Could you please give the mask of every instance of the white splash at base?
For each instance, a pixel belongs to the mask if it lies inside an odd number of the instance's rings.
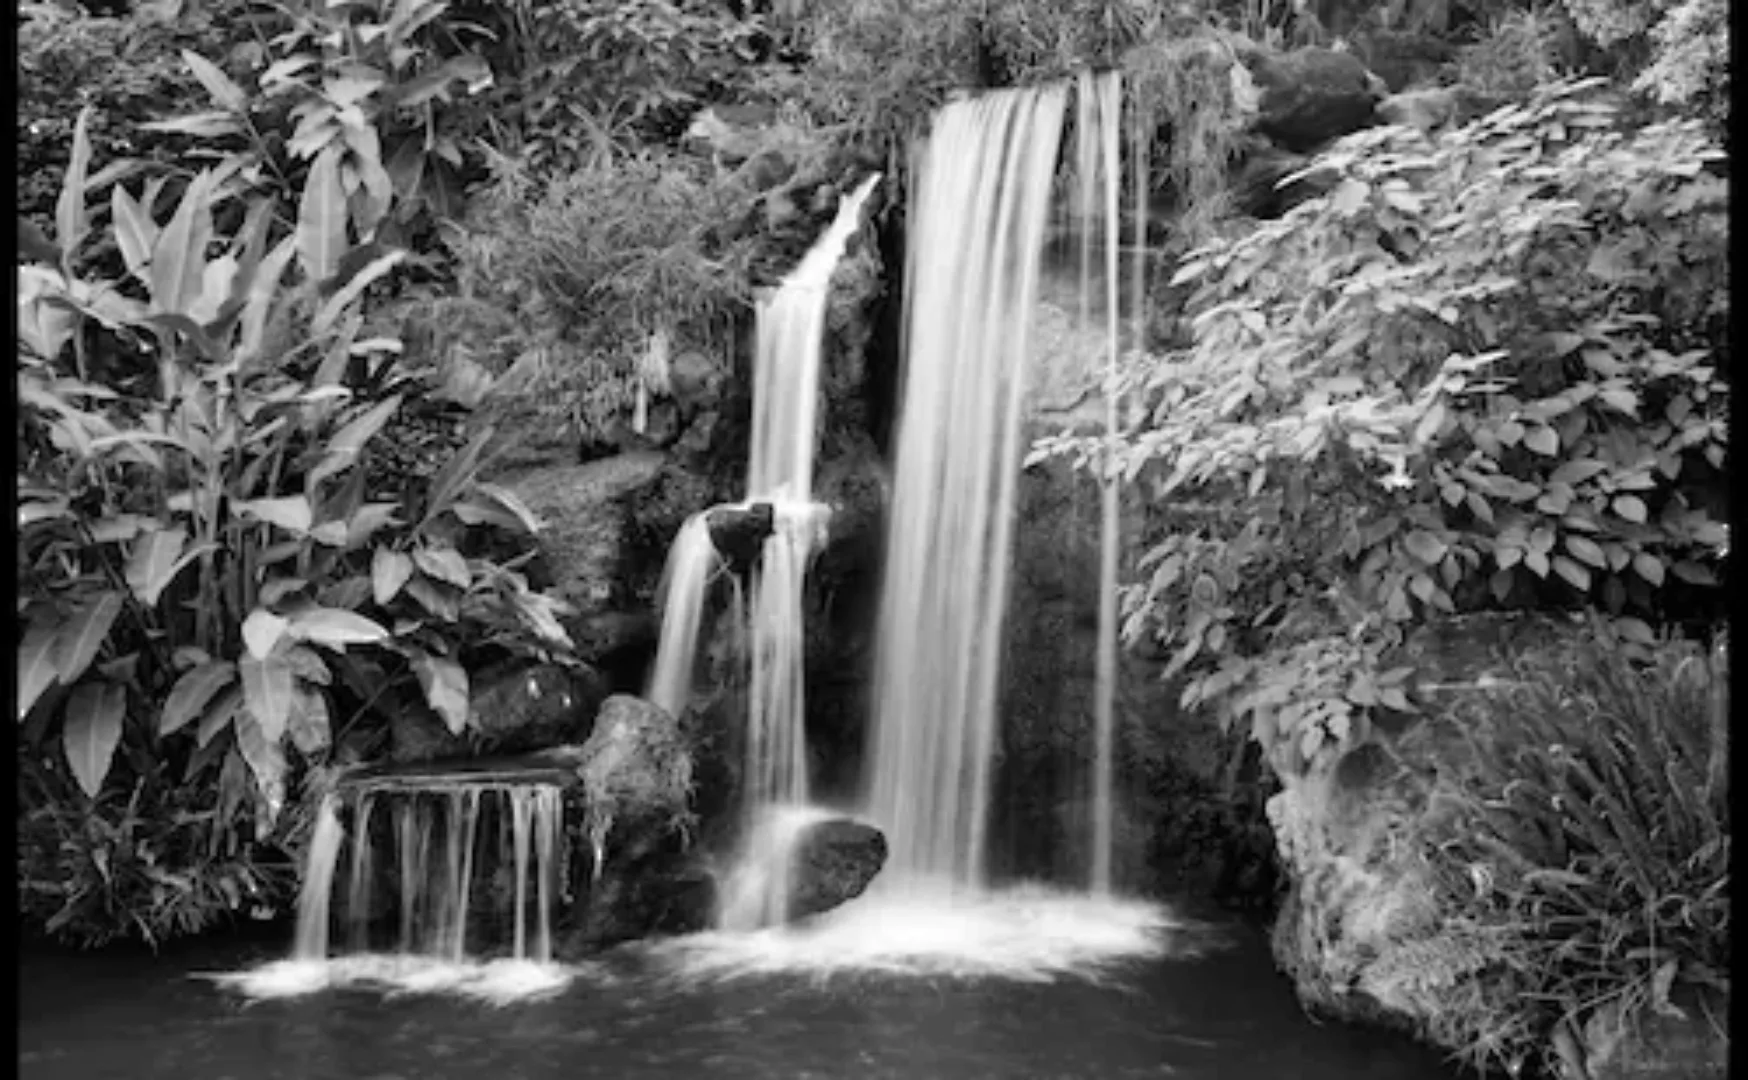
[[[550,997],[563,991],[584,969],[578,967],[511,959],[457,962],[426,956],[386,954],[360,954],[324,960],[280,960],[236,973],[205,973],[197,975],[255,1000],[296,998],[326,990],[355,988],[378,989],[391,995],[420,994],[457,996],[499,1006]]]
[[[870,893],[806,923],[743,932],[711,931],[643,946],[646,954],[678,981],[693,983],[785,974],[823,981],[835,976],[872,975],[995,978],[1027,982],[1048,982],[1067,977],[1100,983],[1133,961],[1200,955],[1214,941],[1206,929],[1154,903],[1057,891],[1041,886],[1022,886],[1004,890],[973,893]]]

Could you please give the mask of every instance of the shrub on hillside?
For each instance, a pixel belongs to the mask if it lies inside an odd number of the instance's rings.
[[[1691,121],[1621,131],[1613,107],[1568,84],[1434,140],[1393,127],[1350,136],[1322,158],[1331,191],[1284,216],[1189,254],[1176,278],[1193,286],[1190,348],[1136,362],[1126,383],[1138,416],[1111,462],[1101,461],[1102,438],[1047,438],[1038,453],[1071,452],[1088,468],[1109,468],[1149,492],[1157,538],[1125,596],[1127,640],[1155,639],[1188,678],[1187,701],[1212,703],[1255,735],[1283,775],[1318,767],[1365,739],[1372,708],[1409,709],[1408,671],[1386,662],[1406,629],[1432,614],[1503,608],[1600,607],[1645,641],[1656,622],[1721,613],[1728,336],[1727,190],[1719,151]]]

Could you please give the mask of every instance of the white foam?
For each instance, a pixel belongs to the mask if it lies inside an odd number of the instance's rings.
[[[596,970],[511,959],[457,962],[422,956],[383,954],[362,954],[321,961],[284,959],[236,973],[207,973],[199,975],[253,999],[262,1000],[298,997],[328,989],[371,988],[394,994],[454,995],[498,1006],[553,996],[563,990],[580,974],[600,975]]]
[[[866,895],[806,923],[742,932],[712,931],[647,945],[644,951],[680,982],[704,982],[780,974],[803,975],[818,981],[850,975],[935,976],[1045,982],[1071,977],[1099,983],[1133,961],[1199,954],[1213,940],[1205,930],[1153,903],[1056,891],[1040,886],[1024,886],[1000,891],[971,893],[896,891]]]

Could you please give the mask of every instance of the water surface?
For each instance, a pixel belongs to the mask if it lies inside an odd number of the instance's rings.
[[[572,974],[566,986],[544,997],[497,1006],[449,993],[386,993],[378,989],[330,989],[298,997],[256,1001],[199,973],[234,971],[283,958],[290,939],[205,942],[150,955],[127,950],[82,954],[30,949],[21,963],[20,1076],[32,1080],[558,1080],[720,1077],[729,1080],[995,1080],[1116,1080],[1169,1077],[1191,1080],[1438,1080],[1459,1075],[1432,1052],[1388,1033],[1310,1022],[1301,1014],[1287,982],[1273,971],[1260,930],[1230,922],[1198,931],[1200,946],[1104,969],[1098,982],[1068,975],[1042,981],[840,970],[821,977],[789,972],[720,977],[698,961],[711,947],[626,948]]]

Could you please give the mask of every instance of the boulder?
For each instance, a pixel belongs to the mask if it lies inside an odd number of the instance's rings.
[[[764,540],[775,533],[774,507],[768,500],[749,504],[712,507],[706,512],[705,519],[712,544],[731,570],[738,574],[747,574],[757,562]]]
[[[792,854],[789,911],[790,919],[798,919],[827,911],[859,896],[882,868],[889,853],[884,834],[876,827],[847,818],[831,818],[806,825],[797,835]]]
[[[1355,55],[1324,48],[1303,48],[1284,53],[1249,51],[1242,57],[1259,92],[1258,113],[1254,129],[1291,153],[1306,154],[1333,140],[1373,124],[1382,86]]]
[[[1299,204],[1329,190],[1332,174],[1321,171],[1296,178],[1284,185],[1282,181],[1305,168],[1312,160],[1309,155],[1291,153],[1271,144],[1262,144],[1243,157],[1232,182],[1238,205],[1246,213],[1261,219],[1278,218]]]

